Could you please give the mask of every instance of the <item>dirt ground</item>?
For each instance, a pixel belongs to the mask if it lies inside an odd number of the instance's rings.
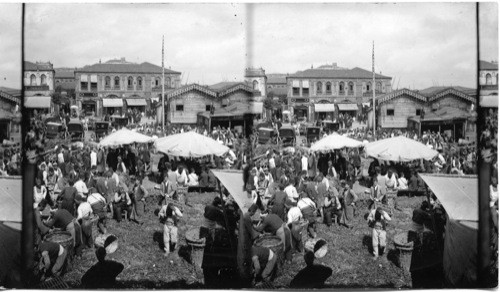
[[[154,213],[158,203],[152,196],[147,199],[146,213],[137,223],[125,221],[118,223],[114,220],[108,220],[108,231],[119,238],[119,247],[115,253],[108,255],[107,259],[117,261],[123,264],[125,268],[118,278],[119,288],[155,288],[160,289],[203,288],[202,276],[197,273],[186,255],[188,251],[184,235],[187,230],[200,225],[205,205],[211,202],[218,193],[188,193],[191,206],[184,209],[184,216],[179,225],[179,248],[168,257],[164,257],[161,247],[162,241],[162,226]],[[363,186],[356,185],[355,189],[360,198],[353,229],[335,225],[329,228],[323,224],[318,224],[318,236],[326,240],[328,244],[328,252],[324,258],[317,259],[315,263],[330,267],[334,272],[325,284],[329,287],[344,288],[412,288],[412,276],[396,265],[396,253],[393,242],[394,235],[401,231],[409,230],[413,208],[418,207],[424,198],[420,197],[398,197],[397,202],[400,210],[396,210],[387,232],[388,236],[387,253],[376,261],[373,260],[369,250],[371,245],[371,231],[364,217],[368,213]],[[82,275],[97,261],[93,248],[84,250],[82,258],[75,260],[72,270],[64,276],[64,280],[73,288],[79,288]],[[302,254],[295,254],[291,265],[285,264],[282,272],[274,281],[274,287],[287,287],[293,278],[305,265]],[[155,184],[145,181],[147,189],[153,190]]]

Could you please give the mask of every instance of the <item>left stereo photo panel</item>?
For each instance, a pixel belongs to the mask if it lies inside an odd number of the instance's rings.
[[[21,140],[21,125],[22,85],[21,73],[22,69],[22,4],[0,4],[0,62],[0,186],[0,288],[23,288],[21,277],[22,256],[21,247],[22,213]]]

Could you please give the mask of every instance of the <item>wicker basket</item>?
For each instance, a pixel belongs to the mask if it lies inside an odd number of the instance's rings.
[[[191,249],[190,258],[191,256],[191,262],[200,272],[203,261],[204,251],[206,238],[200,238],[200,228],[192,228],[186,232],[185,238],[187,243]]]
[[[68,284],[66,282],[65,283],[61,277],[56,277],[49,280],[45,281],[41,283],[34,288],[38,289],[43,290],[49,289],[47,290],[58,290],[58,289],[62,290],[66,290],[70,288]]]
[[[398,258],[397,262],[399,267],[404,269],[409,272],[411,264],[412,252],[413,252],[414,242],[409,240],[409,232],[402,232],[394,235],[394,244],[398,252]]]
[[[313,239],[308,239],[305,243],[305,248],[306,250],[314,253],[316,259],[317,258],[323,258],[326,254],[328,250],[328,246],[326,240],[325,240],[321,238],[315,238]]]
[[[256,240],[254,244],[255,246],[268,248],[272,250],[275,255],[277,256],[277,260],[279,268],[278,268],[276,277],[277,276],[279,276],[280,271],[284,261],[284,250],[282,241],[280,237],[276,236],[266,235]]]
[[[94,242],[97,248],[101,247],[105,248],[106,252],[106,254],[111,254],[115,252],[118,248],[119,244],[118,243],[118,239],[115,235],[111,234],[99,234],[96,238]]]

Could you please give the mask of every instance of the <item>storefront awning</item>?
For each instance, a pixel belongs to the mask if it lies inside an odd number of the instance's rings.
[[[335,110],[335,105],[333,104],[314,104],[315,112],[334,112]]]
[[[103,101],[103,107],[123,107],[123,99],[119,98],[113,99],[104,98]]]
[[[338,103],[339,111],[357,111],[358,109],[358,108],[357,104],[351,103]]]
[[[50,108],[51,106],[51,97],[49,96],[31,96],[29,97],[25,97],[24,103],[24,107],[29,108]]]
[[[147,104],[145,99],[126,99],[127,105],[130,106],[146,106]]]
[[[492,108],[498,108],[499,102],[499,96],[497,95],[489,95],[487,96],[480,96],[480,103],[481,107]]]

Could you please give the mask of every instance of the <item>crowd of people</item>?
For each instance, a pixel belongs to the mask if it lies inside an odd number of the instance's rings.
[[[312,152],[305,148],[296,147],[291,150],[270,148],[264,155],[255,156],[258,145],[255,133],[246,139],[241,131],[217,126],[211,130],[198,126],[167,126],[166,135],[192,131],[210,137],[231,149],[222,157],[210,156],[197,159],[181,159],[164,155],[158,162],[154,162],[152,145],[128,146],[116,149],[109,149],[93,144],[78,148],[61,145],[48,153],[44,147],[46,141],[42,116],[36,116],[26,137],[26,148],[38,151],[37,172],[33,191],[35,216],[37,224],[37,251],[40,269],[46,275],[61,275],[60,262],[74,253],[77,257],[82,254],[82,250],[93,246],[92,229],[94,220],[100,234],[107,234],[110,217],[120,223],[124,218],[139,224],[145,212],[145,198],[151,193],[141,184],[146,177],[159,184],[158,216],[163,224],[164,251],[166,256],[176,250],[179,237],[177,226],[183,215],[183,204],[189,204],[184,193],[191,187],[215,189],[218,183],[210,168],[243,170],[244,190],[254,203],[247,213],[240,214],[238,260],[254,274],[242,273],[248,279],[269,282],[278,265],[276,256],[270,249],[253,247],[252,241],[263,234],[272,234],[281,238],[284,245],[285,259],[289,262],[293,253],[305,251],[305,240],[317,238],[317,224],[336,225],[352,228],[354,217],[359,216],[358,195],[352,188],[358,183],[369,189],[369,225],[372,230],[373,255],[375,259],[384,253],[386,244],[386,229],[392,215],[388,202],[390,194],[398,191],[421,192],[425,186],[418,176],[419,172],[466,174],[477,173],[474,147],[458,145],[441,133],[425,132],[420,137],[414,132],[397,130],[391,131],[379,130],[374,134],[368,129],[342,129],[340,133],[361,141],[386,138],[401,135],[414,139],[438,151],[439,155],[433,161],[414,161],[410,163],[388,163],[375,160],[367,167],[362,162],[364,155],[362,148],[344,149],[325,154]],[[224,201],[216,200],[205,209],[205,227],[209,230],[222,223],[220,213],[223,205],[235,202],[227,192]],[[55,228],[71,232],[74,251],[62,251],[60,246],[42,239]],[[153,122],[134,126],[137,131],[150,135],[162,135],[161,127]],[[492,204],[498,206],[496,182],[492,180]],[[256,226],[251,219],[259,210],[261,223]],[[17,164],[20,159],[18,154],[10,160]],[[302,237],[302,230],[307,231],[308,237]],[[278,120],[272,123],[278,127]],[[110,132],[119,129],[111,127]]]

